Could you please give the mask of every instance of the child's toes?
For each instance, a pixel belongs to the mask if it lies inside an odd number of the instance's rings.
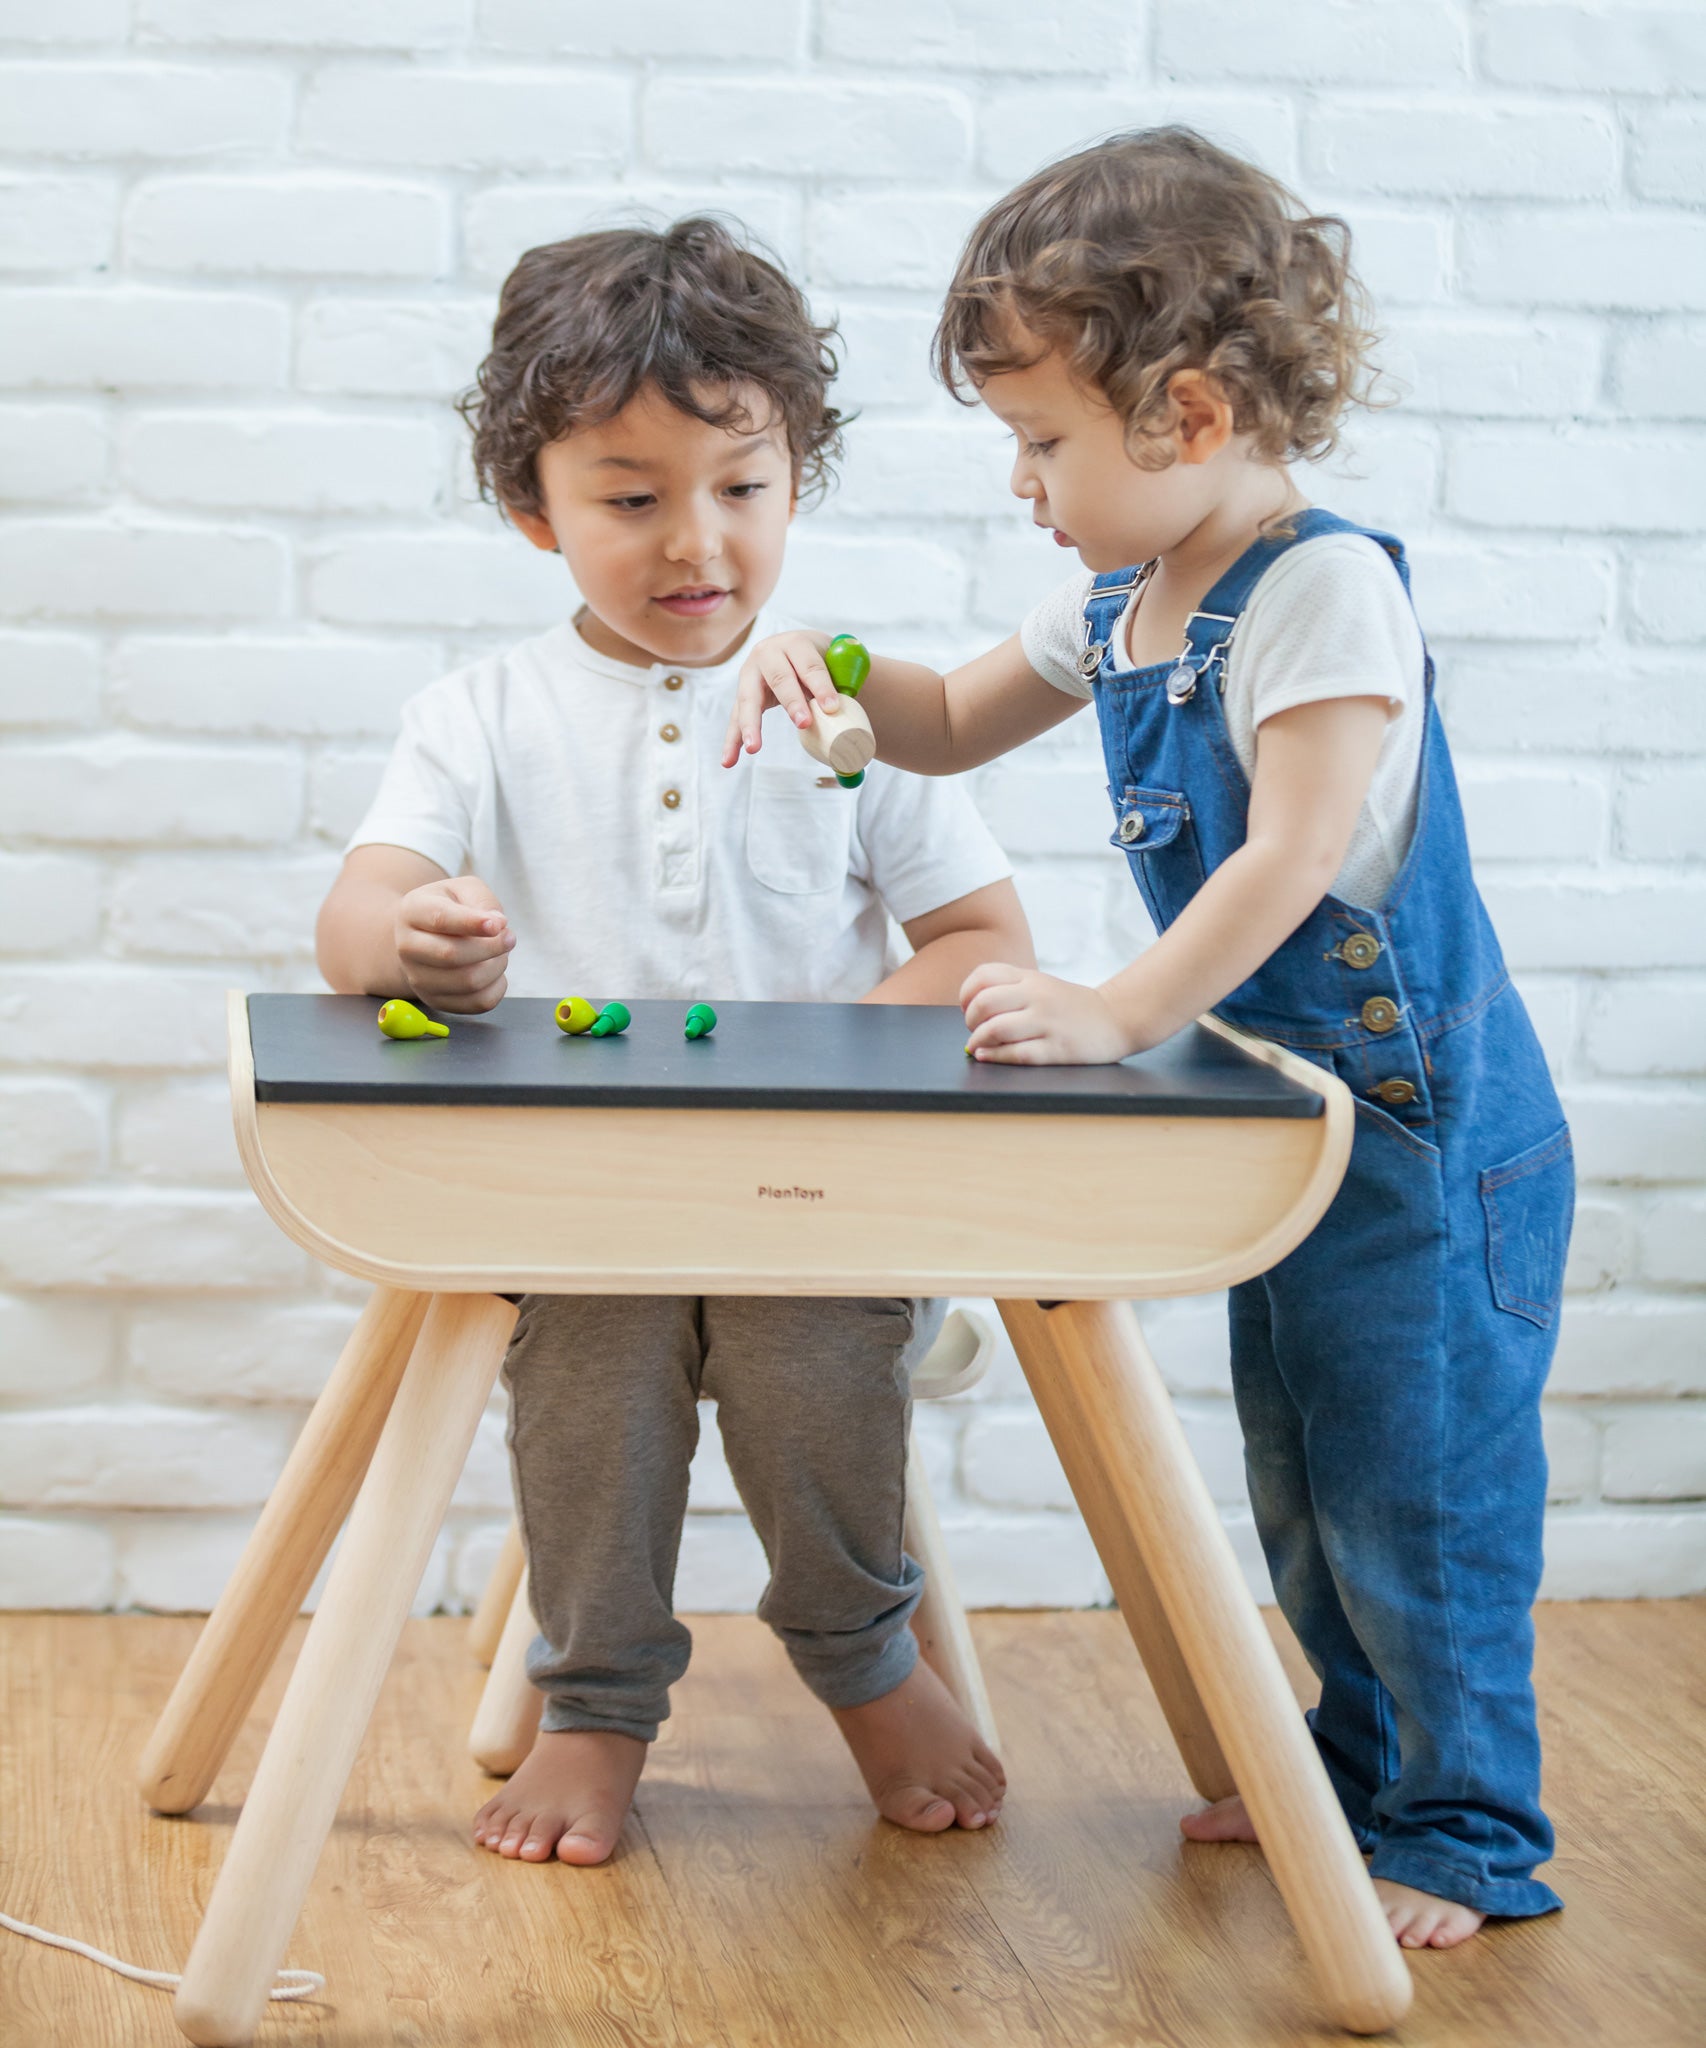
[[[916,1831],[931,1833],[944,1831],[954,1825],[958,1813],[957,1804],[927,1786],[910,1785],[897,1788],[885,1794],[879,1801],[879,1811],[892,1822]]]
[[[500,1795],[487,1802],[474,1817],[473,1829],[475,1842],[479,1845],[496,1850],[513,1816],[513,1810]]]
[[[592,1866],[606,1861],[614,1851],[620,1830],[620,1817],[613,1817],[594,1811],[575,1818],[565,1827],[554,1849],[559,1861],[579,1866]]]

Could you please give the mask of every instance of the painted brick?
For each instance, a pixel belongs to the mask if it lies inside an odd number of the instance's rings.
[[[946,401],[933,377],[931,343],[935,322],[934,309],[924,307],[853,304],[840,309],[839,325],[842,338],[840,375],[835,388],[835,402],[845,410],[875,406],[939,407]]]
[[[401,71],[371,66],[338,66],[321,71],[307,83],[299,117],[299,143],[308,151],[353,161],[462,168],[500,167],[517,171],[619,166],[631,145],[631,95],[620,80],[597,74],[479,71],[460,66],[453,71]]]
[[[447,1594],[447,1603],[454,1612],[471,1613],[476,1606],[495,1567],[504,1540],[506,1522],[488,1519],[472,1528],[465,1530],[455,1550]]]
[[[1040,1417],[1031,1409],[998,1409],[974,1415],[966,1427],[960,1454],[966,1495],[975,1502],[1003,1508],[1075,1510],[1073,1497]]]
[[[1141,59],[1142,13],[1122,0],[1084,0],[1050,18],[1047,33],[1039,35],[1037,18],[1027,7],[1003,0],[993,7],[975,0],[821,0],[819,33],[824,54],[833,59],[892,67],[896,49],[907,49],[909,67],[943,68],[951,72],[1012,71],[1035,75],[1061,71],[1127,72]]]
[[[1577,532],[1626,531],[1694,532],[1706,523],[1706,436],[1681,430],[1577,429],[1562,437],[1548,431],[1513,429],[1454,432],[1448,469],[1447,508],[1469,525],[1542,526]]]
[[[1655,311],[1706,309],[1706,219],[1685,213],[1580,211],[1562,208],[1537,211],[1500,210],[1466,220],[1460,241],[1461,279],[1468,298],[1490,303]]]
[[[1706,875],[1641,870],[1568,881],[1499,875],[1482,877],[1482,893],[1501,936],[1506,955],[1513,967],[1627,968],[1706,965]]]
[[[243,1177],[234,1138],[229,1087],[217,1079],[168,1081],[124,1090],[115,1109],[115,1163],[124,1174],[141,1184],[195,1183],[201,1185],[241,1184]]]
[[[1481,60],[1489,77],[1510,83],[1600,92],[1665,93],[1706,87],[1706,24],[1687,0],[1681,5],[1596,4],[1595,0],[1561,0],[1561,4],[1539,5],[1519,0],[1515,3],[1484,9],[1479,36]]]
[[[1468,55],[1460,10],[1437,0],[1295,0],[1281,11],[1229,0],[1157,0],[1157,64],[1173,76],[1250,78],[1313,85],[1388,83],[1408,87],[1457,81],[1468,76]]]
[[[0,538],[0,611],[18,618],[162,618],[200,616],[218,619],[271,616],[282,607],[287,563],[286,547],[274,535],[190,528],[124,526],[102,523],[19,519]]]
[[[1547,1520],[1546,1567],[1539,1597],[1548,1600],[1690,1597],[1706,1590],[1706,1514],[1595,1509],[1557,1514]]]
[[[1609,801],[1604,781],[1587,773],[1483,763],[1466,763],[1459,778],[1472,851],[1477,860],[1580,861],[1602,854],[1608,831]]]
[[[1625,1205],[1604,1197],[1578,1195],[1565,1278],[1568,1293],[1596,1293],[1624,1278],[1631,1264],[1631,1218]]]
[[[1538,1035],[1555,1081],[1563,1079],[1571,1064],[1576,1038],[1580,995],[1573,977],[1566,974],[1539,975],[1523,974],[1513,978]]]
[[[980,413],[942,425],[873,418],[850,440],[834,502],[837,512],[856,517],[878,517],[904,502],[911,517],[928,519],[980,517],[1007,511],[1013,451],[1010,437],[995,430],[990,416]]]
[[[1706,1180],[1706,1105],[1699,1093],[1675,1085],[1646,1087],[1573,1084],[1566,1093],[1566,1105],[1574,1140],[1578,1173],[1583,1180],[1640,1183],[1673,1183]]]
[[[1629,859],[1674,860],[1706,857],[1706,761],[1626,768],[1622,778],[1617,815],[1618,851]]]
[[[573,613],[577,600],[558,556],[542,554],[515,536],[445,531],[405,531],[354,538],[324,547],[310,560],[307,585],[309,605],[315,616],[339,625],[396,625],[458,628],[496,626],[539,631]]]
[[[234,390],[276,388],[284,382],[288,360],[289,315],[285,305],[257,297],[171,290],[42,288],[9,293],[10,317],[0,325],[0,385],[57,388]]]
[[[971,125],[969,107],[959,92],[895,82],[874,86],[805,78],[786,79],[671,76],[653,79],[642,96],[642,137],[648,159],[665,170],[704,169],[716,172],[810,174],[842,180],[860,178],[864,166],[878,166],[885,178],[930,180],[955,175],[969,161]],[[850,134],[860,138],[856,151],[846,147]]]
[[[52,502],[71,502],[93,498],[105,482],[108,465],[108,432],[101,414],[83,407],[0,405],[0,500]]]
[[[0,1514],[0,1609],[99,1610],[113,1605],[115,1589],[115,1546],[112,1534],[98,1523],[57,1516],[47,1520]]]
[[[204,1613],[209,1611],[233,1573],[256,1520],[253,1510],[240,1513],[182,1513],[156,1512],[123,1520],[118,1531],[118,1606],[166,1613]],[[445,1595],[451,1541],[442,1533],[433,1547],[410,1607],[412,1615],[430,1614],[438,1609]],[[336,1545],[303,1604],[304,1613],[313,1612],[338,1551]]]
[[[1357,275],[1380,307],[1409,306],[1433,308],[1448,296],[1452,239],[1449,223],[1432,213],[1380,211],[1361,200],[1335,208],[1352,228],[1352,262]]]
[[[137,0],[139,34],[145,42],[200,44],[311,45],[325,47],[377,47],[409,52],[456,46],[468,32],[471,0],[413,0],[401,11],[392,0]]]
[[[1544,1445],[1549,1467],[1547,1495],[1548,1502],[1576,1501],[1591,1495],[1597,1488],[1601,1453],[1599,1429],[1591,1418],[1592,1412],[1574,1404],[1548,1402],[1543,1412]]]
[[[255,69],[158,65],[132,60],[115,63],[0,62],[0,126],[10,153],[33,151],[75,158],[166,157],[186,161],[208,156],[259,153],[277,149],[284,140],[291,96],[290,80]]]
[[[1576,547],[1464,546],[1443,542],[1423,542],[1411,549],[1415,595],[1423,625],[1430,638],[1512,641],[1559,641],[1595,637],[1609,621],[1613,570],[1605,555]]]
[[[1660,1501],[1706,1498],[1706,1403],[1655,1405],[1651,1410],[1616,1413],[1605,1424],[1602,1493],[1607,1500]]]
[[[0,954],[58,954],[94,948],[101,921],[102,878],[98,865],[85,859],[52,855],[0,853]]]
[[[698,0],[648,0],[646,7],[627,10],[565,7],[552,0],[479,0],[478,15],[481,40],[497,49],[602,58],[653,58],[665,50],[674,59],[704,57],[725,60],[752,58],[773,61],[797,54],[803,30],[805,0],[745,0],[736,8],[707,8]]]
[[[942,609],[959,609],[966,579],[962,561],[951,549],[937,543],[839,533],[823,527],[803,531],[790,545],[789,558],[776,602],[787,613],[812,623],[836,620],[854,601],[860,617],[876,627],[930,619]]]
[[[1628,601],[1634,627],[1644,638],[1670,643],[1706,640],[1706,549],[1697,546],[1685,548],[1655,547],[1643,550],[1630,565]],[[1697,740],[1699,690],[1694,693],[1695,720],[1694,729]]]
[[[813,283],[831,286],[912,289],[940,292],[966,238],[993,194],[874,190],[865,192],[811,194],[807,206],[806,245],[807,275]]]
[[[1394,324],[1392,340],[1380,352],[1380,361],[1405,392],[1404,410],[1476,418],[1495,416],[1563,417],[1589,409],[1597,393],[1600,370],[1600,340],[1596,326],[1587,320],[1412,315]]]
[[[0,1079],[0,1178],[15,1180],[62,1178],[98,1170],[105,1155],[102,1103],[86,1089],[67,1081]]]
[[[10,10],[4,32],[6,39],[22,42],[67,43],[95,43],[122,40],[130,25],[131,0],[61,0],[51,9],[37,11],[20,7]]]
[[[1655,1296],[1643,1299],[1623,1296],[1569,1302],[1561,1319],[1558,1347],[1549,1385],[1554,1395],[1670,1397],[1706,1393],[1706,1302]]]
[[[145,269],[322,276],[431,277],[441,273],[447,258],[448,213],[445,195],[428,187],[358,177],[306,174],[277,178],[188,177],[158,179],[137,187],[125,211],[123,245],[127,260]]]
[[[109,1378],[115,1347],[113,1309],[101,1302],[76,1298],[25,1294],[0,1295],[0,1398],[34,1397],[56,1401],[103,1386]]]
[[[1313,175],[1332,187],[1393,197],[1591,199],[1616,190],[1619,148],[1612,120],[1596,109],[1528,104],[1418,100],[1408,94],[1402,102],[1338,103],[1313,113],[1305,127],[1305,159]]]
[[[310,770],[309,819],[313,833],[341,848],[366,815],[376,793],[386,758],[382,753],[322,753]]]
[[[114,707],[128,723],[144,727],[271,738],[393,735],[403,702],[448,667],[444,651],[436,642],[332,639],[135,638],[122,642],[113,663]]]
[[[633,186],[552,187],[531,179],[524,185],[493,187],[472,196],[464,209],[464,238],[471,275],[498,284],[526,250],[588,231],[635,225],[659,228],[688,215],[708,213],[734,221],[747,239],[793,263],[797,258],[797,201],[785,190],[752,185],[707,187],[691,181],[668,184],[647,182]],[[486,350],[484,337],[469,366]]]
[[[1669,974],[1637,977],[1619,976],[1593,987],[1583,1039],[1583,1052],[1592,1070],[1606,1075],[1655,1076],[1706,1072],[1706,978]]]
[[[972,602],[973,615],[1002,638],[1017,631],[1028,611],[1079,572],[1078,558],[1027,524],[1012,521],[990,536],[976,549]]]
[[[1617,339],[1612,384],[1623,411],[1646,417],[1706,419],[1706,321],[1662,320],[1641,326]]]
[[[1320,467],[1311,483],[1311,495],[1344,517],[1377,529],[1412,534],[1431,524],[1438,498],[1441,461],[1436,433],[1428,427],[1393,428],[1375,419],[1352,419],[1340,449]]]
[[[1013,854],[1091,854],[1106,845],[1111,826],[1103,778],[1077,769],[997,768],[982,778],[978,798],[979,809],[1004,846]]]
[[[66,1065],[100,1071],[113,1068],[182,1070],[223,1066],[225,1058],[225,977],[139,969],[116,961],[85,965],[13,965],[0,986],[0,1022],[9,1063]],[[115,1014],[125,1017],[124,1033],[115,1035],[110,1021]]]
[[[0,753],[0,808],[16,835],[59,841],[118,844],[268,844],[290,836],[301,815],[302,777],[299,762],[287,754],[250,749],[199,748],[147,741],[115,731],[85,742],[15,746]]]
[[[249,1195],[179,1191],[171,1194],[106,1189],[51,1191],[0,1203],[0,1283],[11,1287],[241,1290],[294,1285],[306,1270],[307,1258],[286,1240]]]
[[[97,1403],[73,1408],[12,1414],[0,1443],[0,1505],[29,1507],[216,1508],[257,1505],[264,1501],[286,1455],[293,1429],[284,1419],[260,1414],[200,1413],[177,1407]]]
[[[95,176],[55,176],[33,171],[29,175],[0,174],[0,269],[70,271],[101,268],[111,258],[116,230],[118,185],[111,179]]]
[[[200,413],[144,415],[129,422],[123,439],[123,479],[138,496],[159,504],[328,513],[357,512],[425,512],[432,507],[441,480],[444,440],[440,426],[427,420],[252,415],[223,417]]]
[[[1650,199],[1696,203],[1706,188],[1706,118],[1699,107],[1672,105],[1637,116],[1634,130],[1631,181],[1635,190]]]
[[[735,1514],[743,1512],[740,1496],[729,1468],[718,1422],[718,1410],[715,1403],[702,1402],[699,1406],[700,1437],[690,1467],[689,1512]],[[915,1411],[914,1426],[917,1430],[919,1411]]]
[[[502,1413],[489,1412],[481,1418],[469,1455],[453,1496],[453,1508],[463,1511],[478,1510],[501,1513],[512,1510],[513,1493],[509,1461],[504,1439],[505,1422]]]
[[[1076,1514],[967,1510],[942,1513],[944,1539],[964,1603],[973,1608],[997,1606],[1017,1609],[1108,1605],[1112,1595],[1090,1539]]]
[[[300,317],[296,359],[296,383],[305,392],[356,396],[448,398],[468,386],[491,341],[492,307],[485,298],[467,301],[349,298],[311,300]]]
[[[111,895],[109,929],[114,948],[125,955],[165,955],[195,958],[283,959],[311,957],[315,916],[337,872],[337,862],[325,853],[274,859],[241,856],[163,855],[134,860],[116,882]]]
[[[0,630],[0,727],[86,727],[94,723],[100,708],[99,652],[92,642],[66,634]]]
[[[1644,1219],[1642,1272],[1647,1279],[1663,1283],[1693,1286],[1706,1285],[1706,1194],[1664,1194],[1652,1200]]]
[[[343,1304],[310,1300],[228,1303],[192,1299],[139,1305],[130,1315],[122,1353],[127,1385],[168,1400],[308,1404],[319,1396],[356,1321],[356,1310]]]
[[[744,1515],[696,1515],[685,1523],[674,1588],[677,1612],[752,1612],[770,1576],[759,1541]]]
[[[1536,661],[1516,649],[1493,658],[1472,649],[1455,648],[1443,657],[1440,684],[1445,721],[1456,748],[1494,752],[1605,755],[1691,753],[1698,750],[1702,696],[1699,679],[1692,666],[1636,665],[1624,655],[1561,651]],[[1433,606],[1424,603],[1424,615],[1431,629]]]
[[[1217,144],[1251,157],[1277,176],[1290,176],[1295,160],[1295,115],[1290,101],[1278,94],[1193,89],[1162,81],[1152,85],[1122,85],[1119,90],[1086,91],[1080,86],[1049,85],[993,91],[979,101],[977,168],[985,176],[1004,186],[1024,177],[1044,163],[1072,153],[1112,133],[1143,126],[1177,123],[1192,126]]]
[[[1231,1390],[1226,1300],[1222,1295],[1140,1303],[1137,1308],[1144,1335],[1155,1355],[1166,1384],[1174,1395],[1188,1396],[1229,1394]]]

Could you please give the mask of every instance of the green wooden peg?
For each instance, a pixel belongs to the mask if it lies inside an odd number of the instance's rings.
[[[590,1035],[596,1037],[619,1034],[626,1029],[631,1020],[631,1014],[625,1005],[618,1001],[613,1001],[603,1006],[590,1028]]]
[[[685,1022],[685,1036],[689,1041],[708,1036],[716,1028],[717,1018],[715,1011],[708,1003],[696,1002],[687,1010]]]
[[[378,1012],[377,1021],[380,1031],[394,1040],[413,1040],[425,1038],[446,1038],[449,1034],[448,1026],[431,1019],[415,1006],[405,1000],[393,999],[385,1003]]]
[[[871,657],[863,643],[854,635],[842,634],[833,639],[825,650],[823,659],[838,692],[855,698],[871,672]]]

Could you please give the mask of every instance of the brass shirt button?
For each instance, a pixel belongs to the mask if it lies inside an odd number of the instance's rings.
[[[1122,819],[1118,828],[1118,837],[1123,844],[1133,844],[1142,837],[1146,829],[1146,820],[1142,812],[1130,812]]]
[[[1387,997],[1374,997],[1364,1003],[1360,1012],[1362,1024],[1372,1032],[1387,1033],[1399,1022],[1400,1012],[1397,1005]]]
[[[684,685],[684,677],[678,674],[671,674],[664,679],[664,687],[670,691],[679,691]]]
[[[672,723],[667,723],[660,728],[660,738],[666,742],[672,743],[680,739],[680,728]]]
[[[1403,1106],[1415,1102],[1418,1092],[1412,1081],[1399,1077],[1392,1077],[1382,1082],[1371,1091],[1373,1095],[1386,1104],[1393,1106]]]
[[[1382,950],[1379,941],[1370,933],[1358,931],[1350,934],[1342,941],[1338,950],[1339,956],[1344,963],[1354,969],[1362,970],[1372,966]]]
[[[675,810],[680,806],[682,800],[681,794],[678,790],[671,788],[663,792],[661,801],[666,809]]]

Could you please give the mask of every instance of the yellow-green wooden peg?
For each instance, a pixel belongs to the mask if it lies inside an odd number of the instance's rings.
[[[590,1031],[598,1014],[586,999],[577,996],[565,999],[556,1006],[555,1020],[560,1030],[572,1035],[580,1035]]]
[[[696,1002],[687,1010],[685,1022],[685,1037],[689,1040],[695,1040],[709,1035],[716,1027],[717,1017],[713,1008],[705,1002]]]
[[[396,999],[386,1002],[378,1012],[377,1021],[380,1031],[394,1040],[408,1040],[449,1037],[448,1025],[433,1021],[414,1005],[404,1000]]]
[[[631,1020],[631,1014],[625,1005],[618,1001],[612,1001],[602,1008],[590,1028],[590,1035],[597,1037],[619,1034],[626,1029]]]

